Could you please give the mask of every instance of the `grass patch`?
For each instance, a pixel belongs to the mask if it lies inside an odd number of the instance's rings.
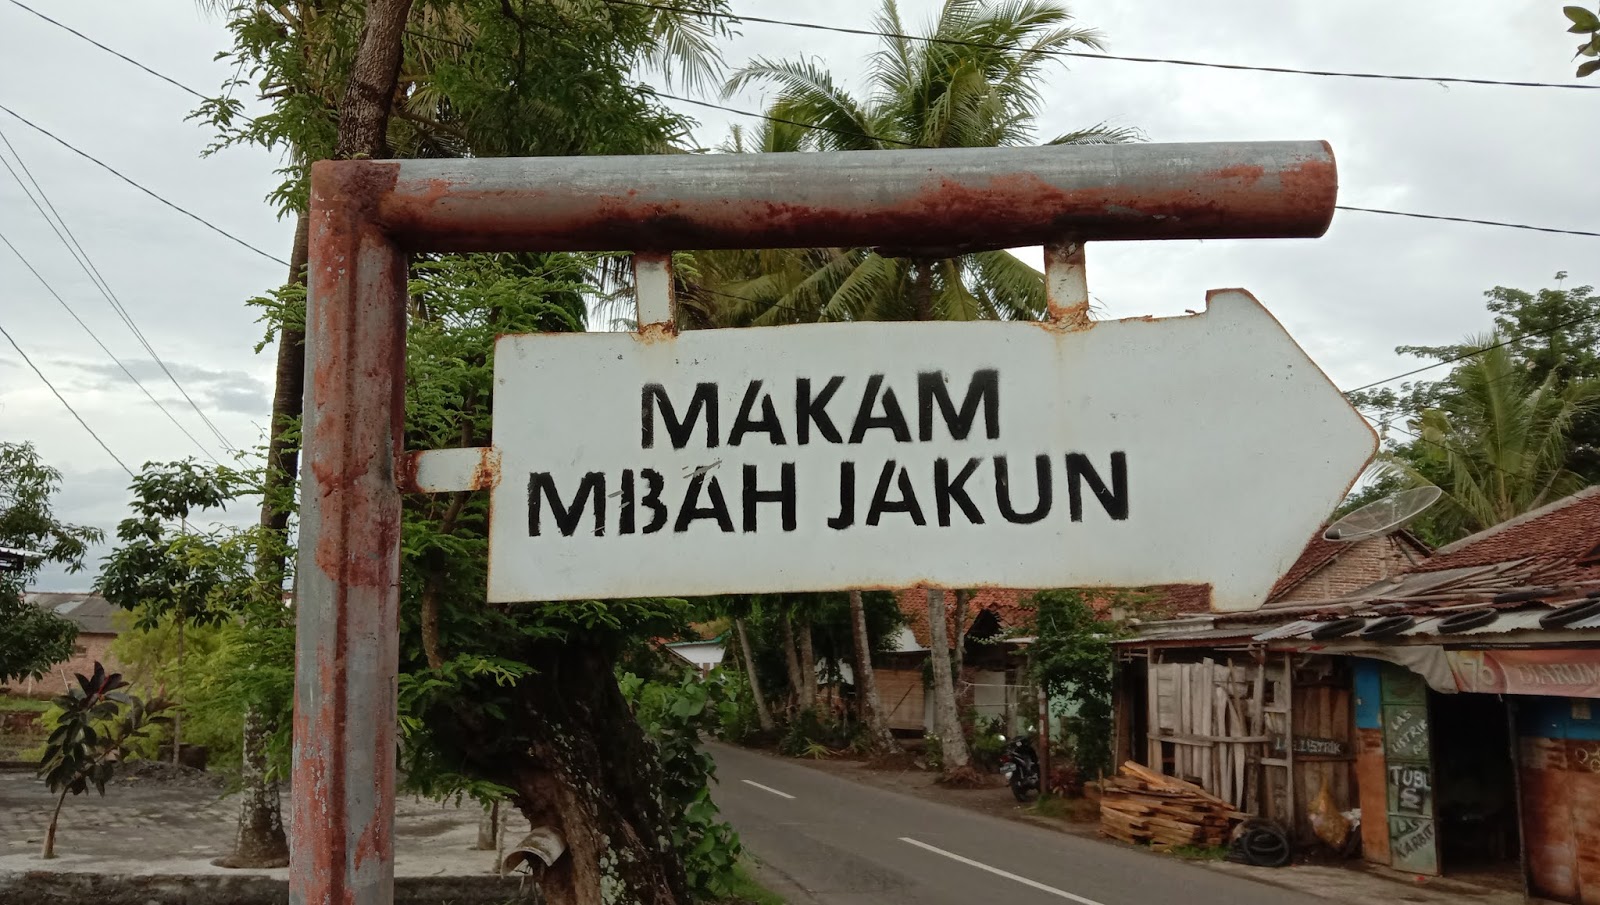
[[[11,695],[0,695],[0,712],[31,712],[42,713],[49,709],[51,701]]]
[[[1195,861],[1221,861],[1227,856],[1227,847],[1216,846],[1182,845],[1167,849],[1165,853],[1184,860]]]
[[[1099,807],[1097,802],[1084,798],[1065,797],[1057,795],[1043,796],[1026,809],[1031,815],[1075,822],[1090,822],[1099,820]]]
[[[759,884],[752,876],[753,865],[746,859],[736,867],[730,895],[720,901],[717,905],[787,905],[782,898]]]

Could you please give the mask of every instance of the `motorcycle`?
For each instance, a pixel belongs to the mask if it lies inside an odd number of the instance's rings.
[[[1027,802],[1040,791],[1040,764],[1038,755],[1028,736],[1018,736],[1007,743],[1000,756],[1000,770],[1007,780],[1015,798],[1020,802]]]

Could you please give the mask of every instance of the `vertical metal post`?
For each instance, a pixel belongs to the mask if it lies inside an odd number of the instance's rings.
[[[1084,242],[1073,239],[1065,239],[1044,245],[1046,293],[1048,314],[1050,319],[1070,328],[1086,327],[1089,323],[1090,300],[1087,286]]]
[[[397,705],[400,500],[394,468],[402,439],[406,306],[406,257],[370,219],[367,185],[324,162],[312,168],[304,432],[299,544],[290,901],[296,905],[390,905],[393,899],[393,840]]]
[[[633,269],[635,280],[636,318],[638,331],[642,333],[652,328],[674,331],[676,322],[676,305],[670,252],[637,252],[633,257]]]

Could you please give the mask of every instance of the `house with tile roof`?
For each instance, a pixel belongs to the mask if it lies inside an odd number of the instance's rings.
[[[1170,774],[1191,777],[1241,809],[1283,822],[1302,845],[1318,844],[1311,806],[1326,791],[1338,811],[1360,810],[1359,846],[1365,859],[1416,874],[1495,873],[1541,898],[1574,903],[1600,903],[1600,838],[1600,731],[1600,487],[1593,487],[1451,544],[1390,577],[1324,596],[1284,594],[1255,612],[1198,615],[1142,625],[1137,636],[1118,645],[1118,751]],[[1309,563],[1322,555],[1313,543],[1302,560]]]
[[[80,592],[28,592],[23,595],[24,602],[52,612],[72,622],[79,630],[70,659],[52,665],[48,675],[38,679],[18,679],[3,686],[4,691],[25,696],[50,697],[62,694],[75,673],[91,674],[96,660],[115,672],[120,668],[109,648],[120,631],[114,619],[118,609],[97,594]]]

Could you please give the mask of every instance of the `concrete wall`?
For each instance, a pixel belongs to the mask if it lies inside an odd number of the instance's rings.
[[[1331,562],[1312,574],[1281,597],[1276,598],[1276,602],[1323,600],[1356,591],[1396,574],[1414,564],[1405,555],[1399,541],[1387,536],[1353,542]]]
[[[68,660],[55,664],[44,678],[36,680],[29,679],[19,680],[6,684],[4,688],[14,694],[36,697],[51,697],[64,693],[67,683],[72,681],[75,673],[90,675],[93,671],[93,664],[98,660],[111,672],[119,671],[121,666],[110,653],[109,649],[116,636],[112,634],[100,634],[80,633],[75,641],[74,655]]]

